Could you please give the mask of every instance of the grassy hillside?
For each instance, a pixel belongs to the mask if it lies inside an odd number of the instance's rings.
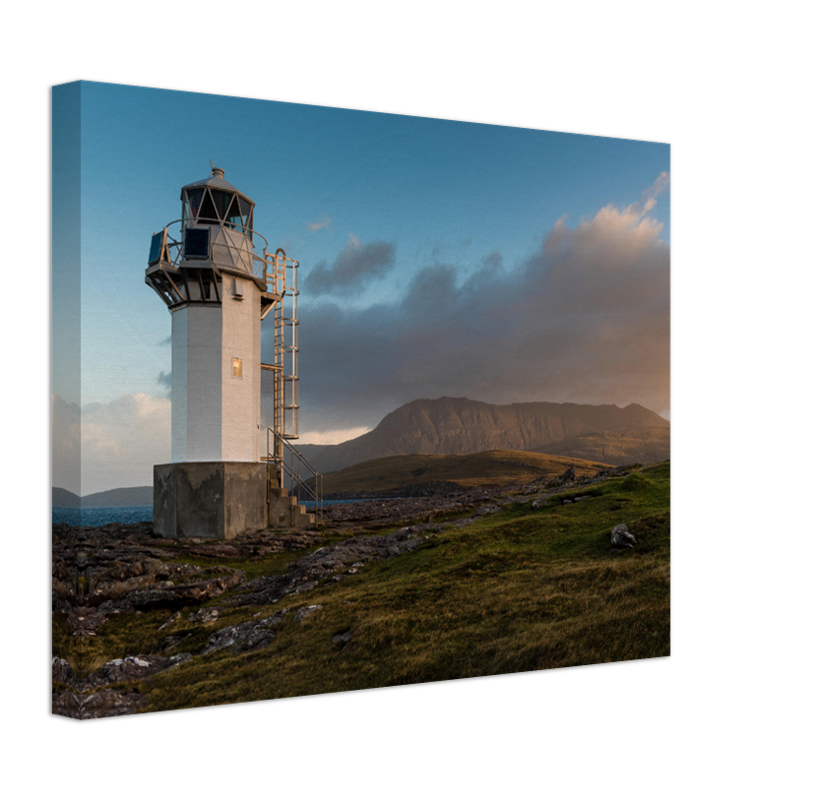
[[[518,497],[518,503],[463,527],[448,527],[432,535],[413,552],[369,564],[337,581],[330,578],[277,604],[225,609],[216,626],[195,624],[190,618],[195,606],[186,608],[175,623],[168,610],[116,615],[98,629],[96,636],[82,641],[93,663],[137,653],[194,653],[192,660],[133,686],[147,700],[150,711],[471,677],[668,655],[670,651],[670,466],[666,463],[570,492],[571,497],[589,494],[593,497],[566,505],[556,496],[543,509],[532,511],[530,498]],[[226,649],[203,656],[201,650],[214,630],[273,614],[284,606],[289,609],[270,644],[242,655]],[[612,527],[624,521],[639,540],[635,549],[612,553],[608,539]],[[272,576],[285,571],[292,554],[264,557],[262,572]],[[55,653],[69,647],[60,632],[60,615],[55,615]],[[161,650],[168,631],[180,637],[176,648]],[[318,605],[311,615],[298,622],[296,611]],[[243,563],[226,559],[223,566],[244,567]],[[222,606],[225,595],[203,605]]]
[[[472,488],[486,485],[499,486],[528,482],[542,476],[550,477],[560,474],[573,464],[578,475],[590,475],[608,466],[599,462],[521,451],[498,450],[466,455],[438,455],[418,454],[388,457],[364,462],[324,476],[324,494],[344,493],[395,492],[407,486],[431,482],[452,482],[464,488]]]
[[[638,463],[654,463],[670,459],[670,429],[666,427],[652,427],[639,430],[618,432],[610,431],[594,432],[547,445],[540,450],[555,455],[585,459],[598,458],[611,464]]]

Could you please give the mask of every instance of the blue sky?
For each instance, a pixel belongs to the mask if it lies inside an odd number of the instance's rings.
[[[631,356],[622,368],[630,380],[620,386],[621,364],[600,363],[598,342],[615,343],[615,359],[633,341],[653,336],[653,320],[667,315],[670,207],[670,147],[665,144],[84,82],[81,86],[81,383],[60,380],[55,368],[54,392],[113,427],[132,425],[133,396],[158,414],[168,390],[158,377],[170,372],[170,314],[143,279],[151,233],[180,216],[180,186],[208,176],[210,159],[256,204],[255,229],[301,263],[301,428],[311,441],[333,441],[369,428],[401,402],[452,392],[491,402],[539,400],[638,403],[668,414],[667,329],[660,328],[660,347]],[[654,289],[636,308],[654,308],[640,329],[619,328],[623,308],[574,300],[604,269],[603,251],[620,245],[622,266],[609,285],[632,297],[622,276],[640,269],[662,278],[635,282]],[[535,321],[536,292],[549,319],[580,326],[580,333],[565,337]],[[71,268],[71,257],[54,248],[54,269]],[[72,157],[55,136],[54,164]],[[55,235],[75,218],[54,212]],[[540,378],[528,362],[528,354],[539,350]],[[156,452],[167,434],[156,422]],[[123,451],[106,433],[99,445]],[[556,238],[570,253],[553,256]],[[59,170],[54,166],[55,198],[59,197]],[[82,493],[99,489],[100,478],[85,486]],[[617,216],[600,215],[610,207]]]

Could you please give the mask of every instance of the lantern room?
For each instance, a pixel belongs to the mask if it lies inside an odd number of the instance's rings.
[[[183,187],[181,192],[182,208],[182,224],[183,228],[207,225],[222,225],[230,229],[245,232],[251,240],[254,203],[224,179],[224,169],[213,167],[211,176],[205,180],[189,184]]]
[[[186,303],[221,303],[224,288],[231,289],[234,296],[241,296],[244,280],[252,280],[262,293],[262,318],[269,311],[280,293],[273,277],[268,274],[269,260],[266,256],[267,241],[253,229],[254,202],[224,178],[224,170],[214,166],[208,178],[184,186],[181,190],[182,217],[152,236],[146,279],[171,310]]]

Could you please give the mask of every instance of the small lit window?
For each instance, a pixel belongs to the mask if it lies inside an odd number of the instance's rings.
[[[232,373],[233,377],[240,378],[242,377],[242,359],[238,358],[232,358]]]

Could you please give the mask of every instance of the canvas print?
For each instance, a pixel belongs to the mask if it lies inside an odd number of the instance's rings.
[[[669,144],[77,81],[52,89],[52,711],[66,717],[86,719],[669,656],[670,650],[670,151]]]

